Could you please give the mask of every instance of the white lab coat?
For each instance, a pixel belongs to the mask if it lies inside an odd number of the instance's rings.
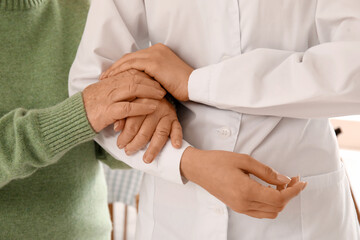
[[[82,90],[88,85],[97,81],[99,75],[124,54],[148,47],[150,43],[164,43],[176,52],[179,56],[196,69],[189,78],[189,90],[190,102],[183,103],[178,112],[184,131],[185,140],[181,150],[174,149],[169,142],[154,163],[147,165],[142,162],[143,150],[130,158],[116,147],[116,135],[110,127],[97,136],[96,141],[114,156],[134,167],[146,172],[140,194],[140,211],[137,232],[137,239],[169,240],[173,239],[190,240],[260,239],[333,240],[351,240],[360,239],[359,229],[347,181],[339,159],[336,139],[327,117],[360,113],[360,0],[97,0],[93,0],[83,37],[74,63],[70,73],[70,95]],[[258,219],[235,213],[202,188],[190,182],[184,184],[179,171],[179,163],[184,150],[189,144],[201,149],[224,150],[245,153],[289,176],[301,175],[309,185],[298,197],[292,200],[276,220]]]

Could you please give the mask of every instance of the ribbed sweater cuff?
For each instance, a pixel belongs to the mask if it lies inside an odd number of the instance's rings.
[[[0,9],[9,10],[25,10],[36,7],[40,6],[44,1],[45,0],[0,0]]]
[[[83,103],[82,94],[78,93],[69,98],[57,105],[53,107],[45,109],[39,111],[38,120],[40,128],[45,144],[49,146],[50,154],[54,156],[65,151],[69,150],[75,146],[83,142],[88,141],[95,137],[96,134],[89,123],[87,118]]]

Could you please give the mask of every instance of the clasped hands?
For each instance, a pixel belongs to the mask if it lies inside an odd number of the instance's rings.
[[[150,144],[144,155],[145,163],[151,163],[164,146],[170,136],[172,144],[175,148],[180,148],[182,140],[182,130],[174,108],[164,97],[167,91],[179,101],[188,101],[188,81],[193,69],[166,46],[162,44],[157,44],[149,48],[125,55],[100,76],[100,81],[86,88],[83,92],[84,105],[90,124],[96,132],[100,132],[105,127],[114,123],[114,131],[121,131],[117,143],[120,148],[124,148],[129,156],[144,147],[150,140]],[[247,155],[223,151],[208,151],[188,147],[183,154],[180,167],[182,175],[187,179],[201,186],[232,209],[237,212],[258,218],[276,218],[290,200],[296,196],[306,187],[306,183],[299,181],[299,177],[290,178],[279,173]],[[252,174],[277,188],[265,186],[250,178],[248,174]]]

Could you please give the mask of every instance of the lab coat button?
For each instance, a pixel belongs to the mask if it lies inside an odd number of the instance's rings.
[[[231,136],[231,131],[230,129],[226,127],[221,127],[223,128],[217,129],[217,131],[218,135],[224,138],[229,138],[227,137]]]

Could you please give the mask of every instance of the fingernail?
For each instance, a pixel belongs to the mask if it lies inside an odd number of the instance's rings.
[[[181,147],[181,142],[178,140],[176,140],[175,143],[176,147]]]
[[[114,130],[117,131],[117,129],[119,126],[119,122],[115,122],[114,125]]]
[[[134,152],[133,151],[125,150],[125,152],[128,156],[133,154]]]
[[[108,76],[112,76],[113,72],[114,71],[110,71],[108,75]]]
[[[119,144],[118,147],[119,149],[123,149],[125,146],[123,144]]]
[[[290,183],[291,179],[288,177],[284,175],[280,174],[278,174],[277,177],[278,180],[286,184]]]
[[[153,159],[153,155],[151,154],[147,154],[149,155],[144,156],[144,162],[147,163],[151,163],[152,159]]]
[[[303,183],[303,187],[302,190],[304,190],[308,184],[308,182],[301,182]]]

